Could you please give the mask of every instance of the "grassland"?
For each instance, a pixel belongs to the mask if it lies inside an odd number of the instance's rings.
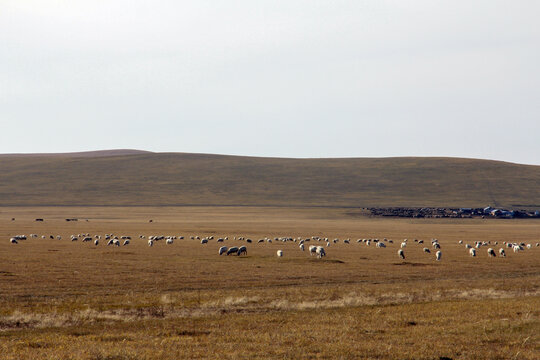
[[[507,258],[489,258],[482,247],[477,258],[470,258],[460,241],[521,242],[540,243],[540,222],[532,220],[458,219],[381,219],[362,216],[361,211],[347,208],[209,207],[0,207],[0,359],[160,359],[193,358],[359,359],[538,359],[540,348],[540,246],[517,254],[509,252]],[[204,246],[189,236],[229,236],[225,246],[244,244],[232,237],[322,236],[352,240],[349,246],[340,241],[327,248],[328,257],[318,260],[299,250],[296,243],[249,243],[247,257],[219,257],[215,240]],[[134,237],[131,245],[119,248],[71,242],[68,236],[84,232],[95,234],[115,233]],[[139,234],[183,235],[187,238],[166,246],[162,241],[150,249],[144,240],[137,239]],[[442,246],[443,260],[437,263],[414,239],[428,240],[438,238]],[[30,239],[15,245],[8,244],[10,235],[31,233],[63,236],[63,240]],[[384,250],[356,243],[357,238],[385,238],[396,241]],[[399,241],[409,238],[404,262],[396,256]],[[274,256],[278,249],[284,250],[284,258]],[[67,218],[79,218],[78,222],[65,222]],[[46,219],[43,223],[33,221],[37,217]]]
[[[322,159],[287,159],[172,153],[122,152],[28,156],[6,155],[0,156],[0,206],[87,205],[134,205],[138,206],[181,205],[329,206],[372,207],[406,206],[411,207],[483,207],[488,205],[511,208],[540,207],[540,166],[530,166],[494,161],[451,158],[368,158]]]

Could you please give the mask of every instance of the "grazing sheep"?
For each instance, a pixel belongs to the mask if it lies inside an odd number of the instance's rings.
[[[502,248],[500,248],[499,251],[500,256],[502,257],[506,257],[505,250]]]
[[[120,245],[120,241],[117,239],[113,239],[113,245],[114,245],[119,247]]]
[[[129,245],[130,244],[130,240],[129,239],[126,239],[125,241],[124,239],[123,246]]]
[[[460,239],[458,243],[461,244],[464,242],[461,240]]]
[[[317,247],[318,246],[312,245],[310,247],[309,245],[310,256],[315,255],[316,255]]]
[[[203,244],[207,244],[208,243],[208,239],[204,238],[203,238],[200,243]]]
[[[377,242],[376,245],[377,248],[384,248],[387,246],[382,242]]]
[[[282,257],[283,255],[283,251],[281,250],[277,250],[277,257]]]
[[[227,256],[233,254],[237,254],[239,249],[238,247],[232,247],[228,249],[226,253]]]
[[[242,246],[238,249],[237,256],[239,256],[243,254],[247,255],[247,250],[246,246]]]
[[[399,249],[398,252],[399,257],[404,260],[405,258],[404,251],[401,249]]]
[[[433,244],[434,249],[440,249],[441,248],[439,243],[435,242]]]
[[[442,260],[441,259],[442,254],[441,251],[437,251],[436,254],[436,260],[438,261]]]
[[[426,253],[430,253],[430,249],[426,247],[422,249],[424,250],[423,251]]]
[[[317,256],[319,259],[325,256],[326,256],[326,251],[325,253],[324,247],[320,246],[317,246],[316,251]]]
[[[227,252],[228,248],[225,246],[223,246],[219,248],[219,255],[221,256],[222,254]]]
[[[107,246],[113,245],[114,241],[114,239],[110,239],[107,244]]]
[[[13,236],[10,240],[10,243],[13,244],[18,244],[18,242],[16,238],[14,237]]]
[[[471,249],[473,247],[471,245],[467,244],[464,246],[468,249]]]
[[[299,246],[299,248],[302,250],[300,251],[304,251],[304,245],[302,242]]]
[[[489,257],[496,257],[495,251],[491,248],[488,248],[487,252]]]
[[[148,246],[151,247],[154,245],[154,241],[152,240],[148,240]]]
[[[166,242],[166,244],[171,245],[169,244],[173,244],[173,241],[175,240],[171,239],[167,239]]]
[[[97,246],[99,243],[99,239],[97,239],[94,241],[94,245]]]
[[[471,257],[475,257],[476,255],[476,249],[471,247],[469,250],[469,253]]]
[[[405,248],[407,245],[407,243],[406,242],[402,242],[401,244],[401,248]]]
[[[519,245],[518,246],[517,244],[513,246],[513,251],[516,253],[524,249]]]

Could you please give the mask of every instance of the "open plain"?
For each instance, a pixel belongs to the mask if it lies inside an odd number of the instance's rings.
[[[160,359],[193,358],[446,359],[538,359],[540,352],[540,246],[540,222],[536,220],[466,219],[400,219],[372,218],[359,208],[233,207],[4,207],[0,208],[0,359]],[[130,245],[117,247],[69,240],[72,234],[132,236]],[[309,255],[308,245],[326,245],[326,241],[306,241],[306,252],[299,249],[298,240],[313,237],[329,238],[331,246],[325,246],[327,256],[321,259]],[[531,248],[516,253],[506,248],[506,258],[487,256],[487,247],[499,250],[505,242],[532,244]],[[247,256],[218,256],[219,246],[247,246]],[[146,238],[151,235],[184,236],[168,246],[163,239],[150,248]],[[472,259],[464,245],[478,241],[490,242]],[[437,262],[430,242],[435,237],[441,245],[442,259]],[[10,244],[10,236],[32,233],[40,236]],[[377,239],[385,242],[387,248],[378,248],[356,239]],[[404,238],[408,239],[403,260],[396,254]],[[213,237],[206,245],[190,236]],[[294,237],[298,241],[278,242],[275,238]],[[252,244],[233,238],[252,238]],[[283,250],[283,258],[276,257],[276,250]],[[229,237],[222,243],[216,243],[219,237]],[[423,246],[431,249],[431,254],[423,253]],[[272,242],[257,242],[268,237]],[[78,218],[67,223],[66,218]]]

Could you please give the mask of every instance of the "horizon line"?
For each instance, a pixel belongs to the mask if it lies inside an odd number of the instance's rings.
[[[471,160],[479,160],[501,162],[520,165],[533,166],[540,166],[540,164],[523,163],[512,161],[496,159],[455,156],[443,155],[404,155],[382,156],[342,156],[338,157],[334,156],[324,157],[296,157],[274,156],[266,156],[239,154],[227,154],[215,153],[193,152],[171,151],[156,151],[136,149],[122,148],[120,149],[105,149],[77,151],[59,152],[44,152],[40,153],[32,152],[26,153],[22,152],[12,153],[0,153],[0,157],[6,157],[10,156],[15,157],[50,156],[83,157],[131,156],[149,154],[172,154],[195,155],[220,156],[227,156],[257,158],[282,159],[301,160],[312,160],[319,159],[323,160],[342,159],[372,159],[427,158],[462,159]]]

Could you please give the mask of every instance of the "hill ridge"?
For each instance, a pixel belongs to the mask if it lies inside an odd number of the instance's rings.
[[[152,152],[143,150],[131,149],[112,149],[108,150],[94,150],[75,152],[44,153],[10,153],[0,154],[0,157],[41,157],[46,156],[69,157],[101,157],[116,156],[137,155],[147,153],[152,153]]]
[[[100,153],[107,156],[68,156],[50,155],[32,156],[4,155],[0,157],[0,206],[31,205],[155,206],[212,205],[374,207],[480,207],[488,204],[510,207],[514,204],[540,204],[540,166],[518,164],[493,160],[436,157],[343,158],[274,158],[188,153],[158,153],[129,150],[127,154],[117,151]]]

